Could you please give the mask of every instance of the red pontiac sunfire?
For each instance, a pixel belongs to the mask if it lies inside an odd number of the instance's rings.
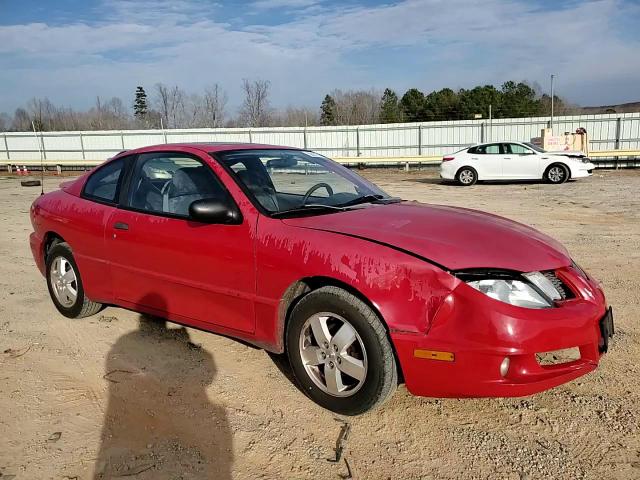
[[[528,226],[475,210],[405,201],[394,198],[350,170],[317,153],[299,149],[251,144],[179,144],[148,147],[121,153],[85,175],[35,200],[31,208],[31,246],[37,266],[46,278],[52,301],[62,314],[73,319],[94,314],[107,304],[161,316],[185,325],[236,337],[275,353],[286,353],[300,388],[319,405],[342,414],[357,415],[383,403],[402,381],[414,395],[438,397],[503,397],[528,395],[565,383],[595,369],[613,333],[613,320],[600,285],[573,262],[564,246]],[[570,348],[579,349],[579,358],[563,363],[540,362],[541,353]]]

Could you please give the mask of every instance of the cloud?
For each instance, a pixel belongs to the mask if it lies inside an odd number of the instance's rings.
[[[549,73],[558,75],[558,93],[578,102],[595,104],[637,100],[640,65],[635,59],[640,48],[640,39],[634,25],[640,21],[640,7],[632,2],[620,0],[583,1],[562,9],[544,9],[528,0],[406,0],[374,7],[350,3],[319,4],[312,0],[256,0],[251,7],[269,11],[283,7],[306,13],[292,17],[268,16],[268,24],[255,15],[230,19],[222,5],[198,0],[158,1],[107,0],[96,13],[97,20],[58,25],[41,22],[0,26],[0,82],[5,86],[0,93],[0,110],[11,110],[32,96],[48,96],[54,101],[82,107],[92,103],[96,95],[131,97],[136,84],[150,87],[157,82],[176,84],[192,92],[216,81],[229,91],[231,104],[239,104],[241,78],[262,78],[271,80],[274,105],[318,105],[325,93],[335,88],[395,88],[399,91],[415,86],[426,91],[447,86],[458,88],[513,79],[548,84]]]
[[[279,9],[283,8],[292,9],[297,9],[301,8],[310,7],[318,4],[320,2],[317,0],[258,0],[252,3],[252,7],[256,9],[262,10]]]

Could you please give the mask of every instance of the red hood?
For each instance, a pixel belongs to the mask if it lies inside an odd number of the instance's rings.
[[[565,248],[555,240],[530,227],[498,216],[474,210],[440,205],[428,205],[415,202],[404,202],[395,204],[373,206],[339,213],[283,220],[289,225],[347,234],[387,244],[416,254],[452,270],[471,268],[500,268],[526,272],[531,271],[553,269],[569,265],[571,261]]]

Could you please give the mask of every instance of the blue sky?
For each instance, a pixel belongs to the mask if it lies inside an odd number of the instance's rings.
[[[318,106],[325,94],[334,89],[394,89],[400,93],[413,86],[426,92],[445,87],[464,88],[486,83],[499,84],[508,79],[526,80],[547,90],[551,72],[557,75],[557,93],[573,102],[589,106],[640,100],[640,2],[636,0],[555,1],[549,0],[395,0],[380,1],[286,0],[217,1],[195,0],[0,0],[0,111],[10,112],[33,97],[47,97],[55,103],[82,109],[94,104],[96,95],[105,98],[118,95],[130,105],[136,85],[143,85],[150,94],[155,83],[176,84],[189,92],[199,92],[216,81],[228,92],[231,111],[241,102],[240,84],[243,78],[271,80],[273,106]]]

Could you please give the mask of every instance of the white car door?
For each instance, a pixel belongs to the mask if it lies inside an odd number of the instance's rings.
[[[503,146],[504,155],[502,157],[502,170],[503,178],[508,179],[538,179],[542,178],[543,172],[541,171],[540,158],[534,151],[520,144],[514,143],[505,143]]]
[[[491,144],[481,145],[469,149],[468,154],[471,160],[470,164],[477,170],[479,180],[494,180],[502,178],[502,164],[501,145],[496,143],[497,144]]]

